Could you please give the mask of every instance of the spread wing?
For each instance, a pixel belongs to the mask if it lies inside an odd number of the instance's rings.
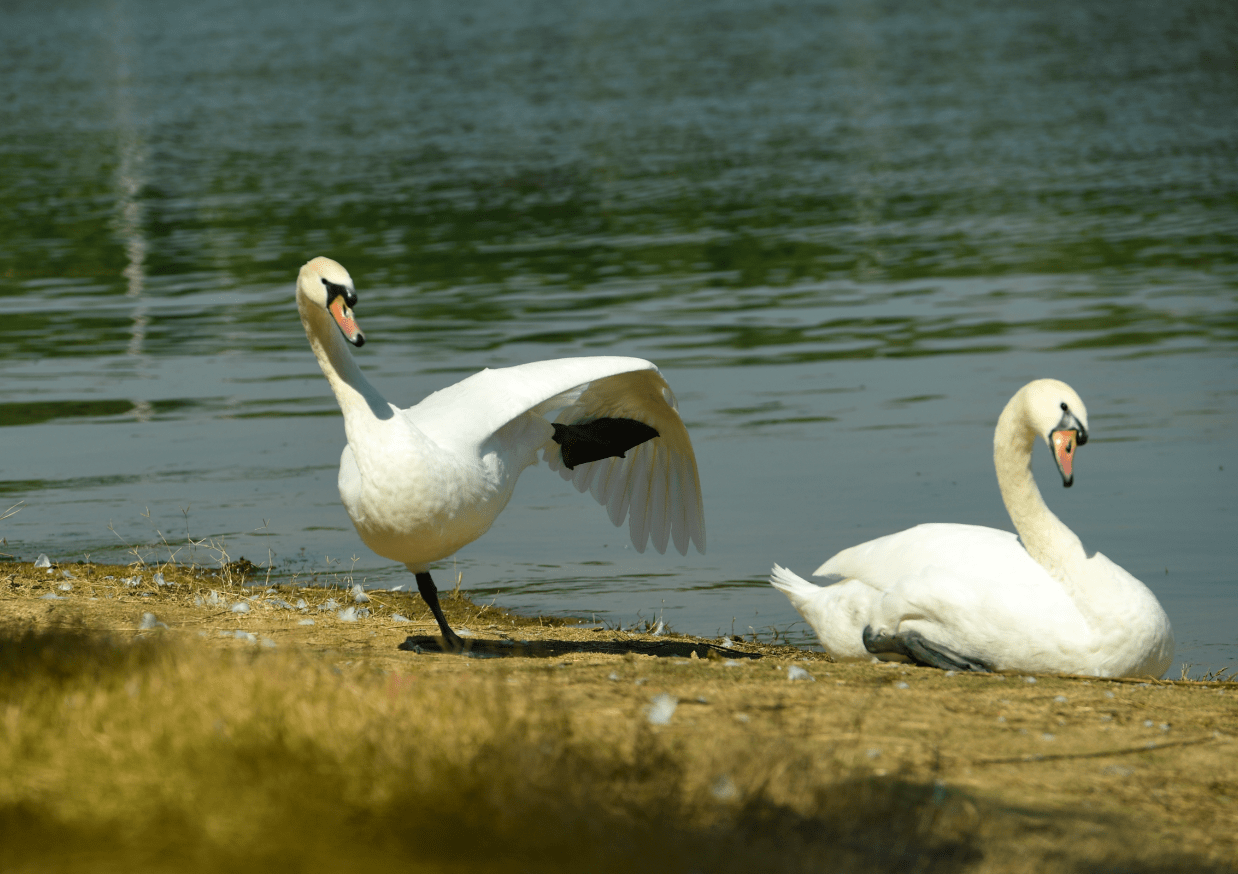
[[[476,452],[510,422],[528,413],[545,416],[560,408],[556,424],[580,424],[607,417],[633,420],[653,428],[659,435],[626,451],[625,455],[577,464],[570,470],[563,463],[559,444],[547,440],[544,449],[549,467],[606,506],[613,524],[619,526],[627,517],[634,546],[642,552],[651,536],[658,552],[663,552],[672,538],[678,551],[685,554],[690,540],[702,554],[705,548],[704,514],[695,455],[669,385],[652,363],[641,359],[620,357],[590,357],[542,361],[506,368],[484,370],[431,395],[403,413],[432,441],[460,452]]]

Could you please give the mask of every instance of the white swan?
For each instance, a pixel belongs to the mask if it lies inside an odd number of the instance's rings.
[[[908,660],[947,669],[1068,673],[1102,676],[1162,676],[1171,663],[1175,643],[1169,620],[1150,589],[1099,552],[1088,558],[1078,537],[1047,508],[1029,468],[1035,439],[1041,435],[1051,447],[1065,486],[1073,484],[1073,449],[1087,441],[1087,411],[1077,394],[1065,382],[1043,379],[1030,382],[1012,397],[999,418],[994,437],[994,460],[1003,501],[1019,534],[964,524],[925,524],[843,550],[813,573],[842,579],[821,588],[776,565],[769,582],[786,594],[834,658]]]
[[[438,622],[446,647],[458,651],[463,644],[443,616],[428,567],[485,533],[510,499],[518,476],[543,451],[550,468],[605,505],[615,526],[629,516],[633,545],[642,553],[650,537],[659,552],[664,552],[669,538],[684,555],[691,540],[702,554],[705,548],[704,515],[694,452],[670,388],[653,363],[634,358],[602,357],[560,359],[480,372],[403,410],[388,403],[363,376],[346,343],[360,347],[365,340],[352,315],[357,298],[352,278],[339,263],[320,256],[302,266],[297,283],[297,304],[309,342],[343,412],[347,443],[341,457],[338,483],[341,499],[363,541],[377,554],[403,563],[415,574],[420,592]],[[545,416],[561,409],[553,424]]]

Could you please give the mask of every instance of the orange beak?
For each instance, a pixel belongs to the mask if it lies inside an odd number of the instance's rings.
[[[1065,487],[1070,487],[1073,482],[1073,456],[1078,440],[1078,433],[1075,429],[1054,430],[1051,435],[1051,439],[1054,457]]]
[[[328,309],[346,339],[352,344],[357,347],[364,345],[365,339],[363,334],[356,323],[352,311],[345,301],[343,295],[338,295],[328,304]]]

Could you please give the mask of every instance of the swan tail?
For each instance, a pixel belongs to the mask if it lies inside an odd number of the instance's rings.
[[[787,596],[793,606],[800,612],[821,591],[820,587],[806,580],[787,569],[775,564],[769,576],[769,582],[777,589]]]

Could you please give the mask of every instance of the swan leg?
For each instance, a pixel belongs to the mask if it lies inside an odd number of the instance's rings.
[[[464,647],[463,640],[451,630],[440,606],[436,587],[428,571],[415,574],[419,591],[423,599],[429,607],[439,626],[443,639],[443,651],[460,653]]]
[[[917,664],[930,666],[945,670],[984,672],[989,672],[990,668],[978,660],[963,656],[942,645],[931,642],[918,632],[913,630],[891,635],[880,632],[874,632],[871,626],[866,626],[862,634],[865,647],[870,653],[892,652],[905,656]]]

